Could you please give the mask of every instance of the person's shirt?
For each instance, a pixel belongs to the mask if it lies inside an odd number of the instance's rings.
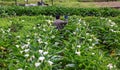
[[[68,22],[67,18],[65,21],[58,19],[56,19],[53,23],[56,27],[58,30],[65,28],[64,27]]]

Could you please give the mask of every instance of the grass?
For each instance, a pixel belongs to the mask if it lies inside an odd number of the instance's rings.
[[[63,0],[65,1],[56,0],[55,2],[54,0],[54,5],[57,6],[71,7],[81,7],[79,8],[83,7],[87,8],[90,7],[88,8],[92,7],[96,8],[97,7],[101,7],[101,6],[96,4],[93,2],[79,2],[76,0]],[[0,1],[0,4],[3,5],[15,5],[14,1]],[[40,0],[29,0],[28,3],[32,3],[37,4],[37,2]],[[44,0],[45,3],[49,4],[50,7],[52,5],[50,0]],[[18,0],[18,4],[25,4],[24,0],[23,1],[19,0]]]
[[[71,1],[67,1],[61,2],[58,1],[54,2],[55,7],[56,6],[60,6],[71,7],[100,7],[95,4],[91,2],[83,2]],[[14,1],[9,2],[5,1],[0,1],[0,4],[3,5],[14,5],[15,4]],[[32,0],[28,2],[31,3],[36,3],[36,5],[38,1],[37,0],[35,1]],[[25,2],[23,1],[18,1],[18,4],[25,4]],[[44,1],[47,3],[50,5],[51,5],[51,2],[49,1]]]
[[[55,5],[58,6],[71,7],[73,7],[84,8],[82,7],[86,8],[90,8],[91,7],[93,8],[100,7],[98,6],[92,2],[71,2],[63,3],[65,2],[60,3],[56,2]]]

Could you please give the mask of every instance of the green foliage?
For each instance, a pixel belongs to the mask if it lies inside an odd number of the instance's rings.
[[[13,32],[17,32],[24,26],[18,22],[13,21],[10,27],[9,27],[12,33]]]
[[[83,70],[81,69],[90,70],[104,70],[115,69],[119,70],[120,68],[120,64],[119,60],[120,60],[119,54],[120,54],[119,48],[120,44],[119,45],[120,40],[119,35],[120,37],[120,28],[117,26],[120,26],[119,21],[119,17],[115,19],[113,19],[117,21],[115,22],[107,18],[100,17],[84,18],[82,19],[78,16],[73,15],[75,16],[69,16],[69,22],[65,27],[65,28],[60,31],[57,30],[52,24],[54,18],[51,16],[26,16],[20,17],[8,18],[7,22],[10,20],[12,24],[6,27],[1,27],[0,30],[0,38],[1,36],[0,43],[0,69],[6,70],[4,69],[13,70],[19,69],[28,70],[56,70],[60,69],[65,70]],[[11,28],[18,29],[15,32],[11,31]],[[112,53],[111,53],[114,49],[115,51],[116,52]]]
[[[46,7],[27,7],[15,6],[11,6],[7,7],[9,6],[3,6],[5,7],[0,7],[0,16],[3,16],[3,14],[6,14],[10,16],[15,15],[21,16],[22,15],[30,15],[28,16],[33,15],[53,15],[53,16],[57,14],[66,15],[66,14],[71,15],[87,16],[100,16],[104,17],[113,16],[111,17],[119,16],[120,14],[120,10],[109,8],[73,8],[59,7],[52,6]]]

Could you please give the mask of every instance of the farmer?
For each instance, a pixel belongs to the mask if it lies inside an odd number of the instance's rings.
[[[56,15],[56,19],[53,23],[56,27],[56,29],[60,30],[64,28],[64,27],[68,22],[68,16],[64,16],[65,20],[66,21],[60,20],[60,15]]]

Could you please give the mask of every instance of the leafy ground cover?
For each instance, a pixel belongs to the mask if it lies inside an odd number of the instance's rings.
[[[14,17],[0,18],[0,38],[1,36],[0,43],[0,69],[3,70],[7,69],[10,70],[17,70],[15,69],[22,70],[77,70],[81,69],[94,70],[109,70],[107,69],[114,70],[114,69],[119,70],[120,68],[120,52],[119,48],[120,44],[120,40],[119,36],[120,36],[119,19],[120,17],[113,18],[113,17],[109,18],[99,17],[88,17],[70,16],[69,18],[69,22],[64,29],[60,31],[56,30],[52,23],[54,19],[52,16],[46,16],[43,15],[39,16],[28,16]]]

